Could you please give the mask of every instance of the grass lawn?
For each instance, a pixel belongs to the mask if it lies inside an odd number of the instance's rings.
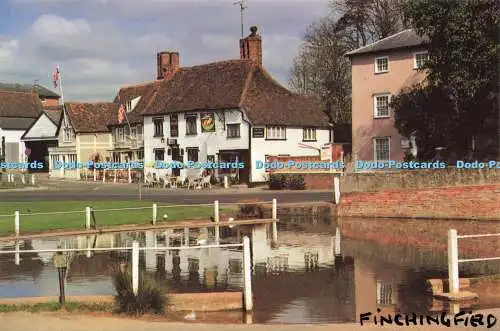
[[[146,201],[34,201],[32,202],[0,202],[0,215],[9,214],[13,216],[0,216],[0,232],[0,236],[12,235],[14,231],[14,213],[17,209],[20,213],[20,233],[24,234],[63,229],[84,229],[86,220],[85,207],[93,207],[97,228],[114,225],[137,224],[148,224],[152,221],[152,202]],[[174,221],[199,218],[209,219],[213,214],[213,206],[166,207],[161,207],[167,205],[158,203],[157,214],[157,221],[162,223],[164,214],[168,215],[165,221]],[[151,207],[146,209],[114,211],[99,211],[103,209],[128,208],[135,207]],[[68,211],[80,211],[75,213],[38,215],[34,213],[66,212]],[[224,207],[219,209],[221,214],[234,211],[234,207]]]

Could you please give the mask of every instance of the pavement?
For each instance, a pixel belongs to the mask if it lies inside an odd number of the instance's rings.
[[[280,202],[287,203],[319,201],[319,202],[332,201],[333,193],[329,190],[280,191],[271,191],[263,188],[232,187],[227,189],[219,188],[200,190],[188,190],[184,188],[173,189],[149,188],[140,187],[136,184],[119,184],[95,182],[86,182],[55,180],[45,180],[39,182],[39,189],[9,190],[0,190],[0,201],[9,202],[51,200],[61,201],[76,200],[138,200],[139,196],[143,200],[176,204],[185,203],[201,204],[208,203],[218,200],[222,203],[231,203],[253,199],[269,201],[275,198]]]
[[[18,312],[0,314],[1,331],[35,330],[40,331],[123,331],[128,330],[155,331],[197,331],[206,330],[229,331],[266,331],[270,330],[293,331],[302,331],[306,329],[312,331],[342,331],[347,330],[352,331],[397,330],[403,327],[392,325],[384,326],[369,324],[362,325],[356,324],[329,324],[323,325],[317,324],[301,324],[297,325],[269,324],[252,325],[238,324],[214,324],[174,323],[125,318],[121,317],[105,317],[93,315],[59,314],[38,314]],[[427,325],[422,326],[403,326],[416,331],[448,329],[446,326],[436,325],[431,326]],[[500,309],[492,309],[481,313],[500,317]],[[456,326],[452,324],[451,329],[456,330],[470,330],[472,326]],[[499,330],[500,326],[497,322],[490,330]],[[481,329],[486,329],[486,325],[477,327]]]

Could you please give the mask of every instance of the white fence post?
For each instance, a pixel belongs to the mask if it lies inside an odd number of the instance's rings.
[[[228,176],[224,176],[223,178],[224,188],[228,188],[229,186],[228,180]]]
[[[14,219],[15,225],[15,235],[18,236],[19,236],[20,230],[20,213],[19,211],[15,211],[15,221]]]
[[[103,175],[102,182],[105,183],[106,181],[106,169],[103,169]]]
[[[450,229],[448,233],[448,268],[449,288],[449,292],[454,294],[459,293],[459,279],[458,256],[458,242],[457,231],[454,229]]]
[[[19,249],[20,251],[20,242],[18,241],[16,241],[15,248],[16,252],[15,253],[15,263],[16,265],[20,265],[20,254]]]
[[[243,237],[243,253],[244,275],[244,287],[243,291],[244,299],[244,307],[246,311],[253,311],[253,304],[252,281],[251,259],[250,246],[250,240],[248,236]]]
[[[338,176],[335,176],[334,179],[334,200],[335,204],[339,204],[340,200],[340,181]]]
[[[118,170],[114,169],[114,177],[113,182],[116,183],[117,179],[117,171]]]
[[[34,186],[36,183],[36,179],[34,174],[32,174],[31,177],[31,184]]]
[[[278,239],[277,222],[278,221],[274,221],[272,224],[272,241],[275,243],[277,243]],[[272,218],[275,220],[277,220],[277,200],[275,197],[272,201]]]
[[[153,225],[155,225],[157,221],[157,205],[155,202],[152,207],[152,213],[153,213],[152,217],[153,217],[152,221]]]
[[[335,239],[335,256],[339,256],[342,255],[341,248],[341,237],[340,230],[337,226],[336,230]]]
[[[94,168],[94,183],[97,179],[97,171],[95,170],[95,166]]]
[[[25,174],[21,174],[21,181],[23,185],[26,184]]]
[[[132,246],[132,286],[134,295],[138,295],[139,281],[139,244],[137,241],[133,241]]]
[[[91,207],[86,207],[86,229],[89,230],[90,230],[91,226]]]
[[[128,169],[128,183],[132,183],[131,170],[130,166]]]
[[[214,202],[214,220],[216,224],[218,224],[220,220],[219,217],[219,201],[217,200],[215,201]],[[220,230],[218,225],[216,225],[215,228],[215,240],[217,244],[220,242]]]

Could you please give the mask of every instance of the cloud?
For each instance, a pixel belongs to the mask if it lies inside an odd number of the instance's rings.
[[[119,86],[151,80],[156,76],[156,53],[163,50],[175,50],[180,52],[181,65],[188,66],[239,57],[240,20],[239,9],[233,5],[233,0],[196,1],[154,0],[10,0],[18,9],[29,8],[35,18],[27,25],[19,27],[14,34],[0,37],[0,80],[30,83],[37,78],[41,84],[51,87],[51,74],[55,64],[61,65],[65,100],[111,100]],[[257,25],[263,39],[263,59],[265,68],[281,82],[286,84],[289,68],[300,44],[300,37],[307,25],[327,12],[327,1],[274,1],[251,0],[245,13],[245,35],[249,25]],[[11,15],[12,24],[16,23],[16,17]]]

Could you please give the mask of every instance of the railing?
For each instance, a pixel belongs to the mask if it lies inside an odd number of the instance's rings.
[[[500,260],[500,256],[498,257],[487,257],[479,258],[463,259],[459,259],[458,252],[458,239],[468,238],[472,238],[493,237],[500,236],[500,233],[481,234],[473,235],[458,235],[456,229],[450,229],[448,232],[448,266],[449,288],[449,293],[455,294],[459,292],[459,263],[487,261]]]
[[[152,217],[151,221],[153,225],[156,225],[158,216],[158,209],[169,208],[173,208],[192,207],[196,206],[203,207],[213,206],[213,216],[215,224],[220,222],[220,208],[219,201],[215,199],[214,203],[198,204],[160,205],[154,203],[150,206],[131,207],[119,208],[95,209],[91,207],[87,207],[83,210],[64,211],[42,212],[37,212],[22,214],[18,210],[11,214],[0,215],[0,219],[4,217],[6,218],[10,217],[14,217],[14,230],[15,236],[20,236],[20,230],[21,216],[53,215],[70,214],[85,214],[85,229],[91,231],[94,212],[107,212],[131,210],[145,210],[150,209],[152,212]],[[259,204],[261,205],[272,204],[272,219],[277,219],[277,199],[273,199],[272,202],[248,202],[226,203],[222,204],[225,206],[234,206]],[[276,223],[273,223],[273,240],[277,241],[277,227]],[[216,242],[219,240],[218,235],[219,233],[218,226],[215,226]]]
[[[140,247],[139,242],[133,241],[131,247],[94,248],[90,247],[86,248],[61,248],[51,249],[29,250],[12,250],[6,251],[0,250],[0,254],[15,254],[17,260],[19,260],[19,255],[27,253],[50,253],[77,252],[84,251],[88,252],[97,251],[131,251],[132,259],[132,286],[134,294],[138,296],[139,282],[139,251],[149,251],[147,250],[160,251],[211,248],[228,248],[243,247],[243,291],[244,309],[247,311],[253,311],[253,299],[251,275],[251,264],[250,239],[246,235],[243,239],[242,243],[236,244],[223,244],[209,245],[191,246],[169,247]]]
[[[7,183],[16,183],[16,178],[20,178],[21,183],[24,185],[28,184],[32,185],[36,185],[36,178],[35,174],[31,174],[31,175],[23,173],[0,173],[0,179],[1,177],[3,182],[3,177],[5,176]]]

